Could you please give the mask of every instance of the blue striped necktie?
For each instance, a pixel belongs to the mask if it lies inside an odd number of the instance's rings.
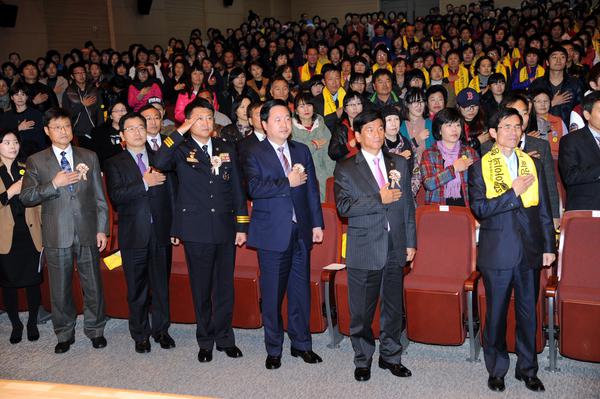
[[[68,172],[72,172],[72,169],[70,164],[66,157],[66,153],[67,152],[63,151],[59,154],[62,156],[60,163],[62,171]],[[70,184],[69,186],[68,184],[68,190],[71,192],[75,191],[74,190],[74,185]]]

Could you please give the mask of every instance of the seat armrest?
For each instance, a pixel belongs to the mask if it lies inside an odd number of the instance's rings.
[[[545,288],[545,297],[548,298],[556,298],[556,296],[558,288],[558,281],[559,281],[557,276],[554,275],[549,277],[547,284]]]
[[[464,290],[467,291],[474,291],[476,285],[478,280],[481,276],[481,273],[477,271],[473,271],[471,274],[464,283]]]
[[[333,264],[323,267],[321,274],[321,282],[333,282],[335,275],[337,271],[345,269],[345,265],[339,264]]]

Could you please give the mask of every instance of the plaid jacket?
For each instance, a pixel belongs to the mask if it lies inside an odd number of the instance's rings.
[[[436,144],[423,152],[420,167],[421,173],[425,190],[425,204],[436,204],[445,205],[444,189],[445,184],[454,179],[456,175],[453,165],[444,169],[444,161],[441,153]],[[461,172],[461,190],[463,198],[467,207],[469,206],[468,195],[468,172]],[[471,148],[461,144],[460,156],[466,156],[470,158],[475,162],[479,159],[478,154]]]

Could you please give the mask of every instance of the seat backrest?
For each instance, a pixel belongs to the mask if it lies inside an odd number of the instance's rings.
[[[561,223],[561,233],[559,251],[558,276],[562,284],[573,286],[600,289],[600,252],[598,248],[600,236],[600,211],[567,211],[563,216]]]
[[[462,207],[431,205],[425,205],[417,208],[416,212],[417,234],[417,253],[413,263],[411,274],[445,277],[452,277],[465,278],[476,268],[475,220],[469,209]]]
[[[330,204],[335,204],[334,185],[334,177],[330,177],[326,179],[326,192],[325,203]]]
[[[311,253],[311,269],[316,269],[320,270],[324,267],[332,263],[339,263],[341,254],[341,223],[338,217],[336,207],[331,204],[324,203],[322,206],[322,210],[325,227],[323,231],[324,234],[322,243],[313,245]]]

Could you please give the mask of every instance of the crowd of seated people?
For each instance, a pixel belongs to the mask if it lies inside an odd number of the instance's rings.
[[[8,55],[0,70],[0,178],[0,215],[14,219],[12,241],[0,253],[0,284],[13,329],[10,342],[19,343],[24,328],[18,316],[16,288],[28,287],[29,307],[39,304],[39,270],[40,233],[29,222],[40,209],[26,207],[18,201],[27,158],[52,146],[56,139],[50,129],[67,130],[59,113],[44,114],[62,107],[69,115],[74,145],[96,153],[102,171],[131,144],[123,140],[145,126],[149,153],[159,153],[160,147],[173,145],[170,134],[202,135],[189,125],[192,116],[201,121],[205,112],[212,112],[209,134],[223,141],[236,157],[239,171],[225,177],[238,176],[247,198],[250,184],[243,167],[253,155],[252,146],[265,140],[266,118],[260,108],[270,100],[286,105],[291,115],[291,139],[306,145],[311,154],[321,202],[325,202],[328,179],[333,177],[336,165],[361,152],[354,121],[364,112],[378,111],[385,125],[384,150],[407,159],[413,202],[469,207],[469,167],[493,148],[490,122],[499,110],[515,108],[522,119],[520,149],[541,162],[555,229],[559,227],[562,209],[600,209],[600,157],[590,152],[579,152],[575,137],[566,144],[568,136],[590,131],[600,147],[600,102],[595,100],[600,89],[600,14],[589,0],[553,3],[527,0],[517,9],[480,1],[441,10],[435,8],[411,22],[402,12],[347,13],[343,19],[303,15],[297,21],[281,21],[252,13],[240,26],[226,29],[193,29],[188,38],[170,38],[163,44],[131,44],[128,49],[98,49],[90,40],[81,48],[62,53],[52,49],[34,59],[22,60],[18,49]],[[146,190],[170,180],[185,182],[187,177],[172,178],[180,167],[163,160],[174,169],[163,178],[143,176]],[[31,311],[26,337],[37,340],[36,315]],[[163,347],[175,346],[165,330],[155,337]],[[240,356],[232,342],[224,348],[231,357]],[[566,187],[566,202],[561,203],[558,186]],[[15,261],[30,271],[14,273]],[[236,221],[243,224],[248,215],[241,211]],[[302,356],[316,361],[310,351],[302,351]],[[69,191],[75,183],[64,181]],[[94,347],[102,347],[102,341],[95,340]],[[145,342],[140,351],[150,350]],[[130,112],[144,119],[140,123]],[[239,246],[246,240],[235,238]]]

